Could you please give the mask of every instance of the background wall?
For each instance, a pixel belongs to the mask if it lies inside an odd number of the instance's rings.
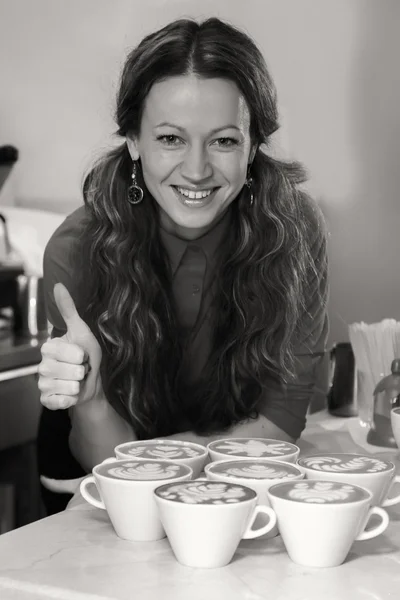
[[[122,62],[128,51],[146,34],[175,18],[185,16],[204,17],[216,15],[244,28],[261,47],[277,85],[283,124],[277,142],[286,154],[302,160],[311,172],[310,187],[325,213],[330,228],[331,292],[331,341],[347,340],[347,324],[356,321],[374,322],[386,317],[400,318],[400,279],[398,272],[400,210],[398,206],[400,137],[400,78],[397,58],[400,53],[400,1],[389,0],[145,0],[0,0],[0,144],[15,144],[21,152],[16,171],[16,192],[19,202],[25,205],[45,204],[57,210],[69,210],[81,203],[80,185],[83,172],[100,150],[109,144],[114,128],[113,117],[114,95]]]

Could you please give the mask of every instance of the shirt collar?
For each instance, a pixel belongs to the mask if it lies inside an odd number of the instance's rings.
[[[203,250],[206,256],[208,265],[212,265],[216,263],[216,251],[230,223],[231,212],[229,209],[218,223],[209,231],[199,238],[191,241],[182,239],[173,234],[166,231],[162,228],[160,229],[161,237],[169,256],[173,275],[175,274],[186,251],[191,246],[198,246]]]

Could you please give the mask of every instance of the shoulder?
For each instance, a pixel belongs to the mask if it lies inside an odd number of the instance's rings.
[[[59,282],[66,286],[78,308],[79,304],[79,291],[76,284],[78,271],[80,267],[79,262],[76,257],[75,252],[87,218],[86,206],[82,206],[69,215],[53,233],[46,246],[43,259],[43,268],[45,303],[47,312],[47,318],[55,328],[61,330],[65,328],[65,324],[56,306],[53,293],[54,285]]]
[[[60,248],[65,249],[66,246],[73,244],[78,240],[83,230],[87,215],[86,206],[81,206],[65,218],[65,219],[54,232],[49,240],[45,250],[45,255],[50,256],[55,252],[56,254],[58,250]]]
[[[87,218],[86,206],[82,206],[66,217],[59,227],[54,231],[45,248],[43,262],[44,276],[53,268],[69,269],[73,265],[74,259],[74,252],[84,229],[84,225]]]

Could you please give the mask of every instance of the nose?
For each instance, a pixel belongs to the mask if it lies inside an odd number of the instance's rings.
[[[187,150],[182,166],[181,171],[182,176],[188,180],[195,182],[203,180],[211,176],[213,171],[210,163],[208,154],[202,146],[198,145],[194,146],[194,145]]]

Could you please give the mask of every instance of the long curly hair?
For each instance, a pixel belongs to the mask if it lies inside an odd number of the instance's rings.
[[[201,23],[188,19],[177,20],[145,38],[129,55],[122,71],[115,115],[118,136],[139,135],[144,102],[153,84],[172,76],[191,74],[204,78],[226,78],[235,82],[246,100],[251,115],[250,136],[257,149],[252,165],[254,204],[250,206],[248,190],[245,186],[231,205],[232,220],[219,249],[219,266],[211,353],[201,376],[188,397],[181,397],[179,372],[183,351],[178,333],[179,325],[173,302],[171,268],[160,235],[158,205],[146,188],[140,167],[137,177],[146,195],[141,203],[133,206],[127,202],[133,164],[125,141],[102,156],[85,176],[83,191],[87,217],[79,247],[80,265],[83,257],[80,310],[99,342],[103,352],[101,375],[106,397],[119,413],[131,423],[139,440],[169,434],[186,427],[198,433],[220,432],[245,419],[257,416],[257,405],[265,375],[282,382],[294,377],[293,347],[307,316],[307,299],[311,286],[318,293],[325,268],[325,254],[313,259],[312,246],[325,247],[324,221],[317,205],[299,186],[307,179],[305,168],[298,162],[284,162],[268,155],[269,137],[279,128],[276,90],[262,55],[252,40],[239,29],[216,18],[209,18]]]

